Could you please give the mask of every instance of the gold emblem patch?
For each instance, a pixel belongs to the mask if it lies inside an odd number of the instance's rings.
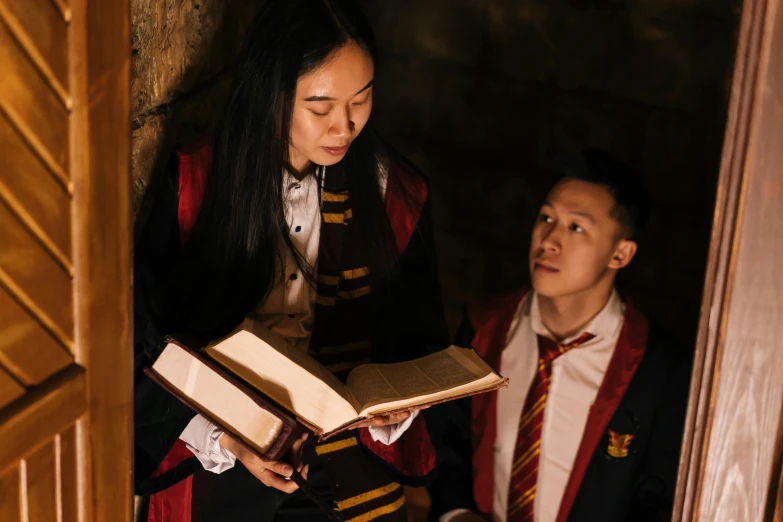
[[[617,458],[624,458],[628,456],[628,449],[634,437],[634,434],[620,434],[610,429],[608,430],[609,442],[607,452],[610,457]]]

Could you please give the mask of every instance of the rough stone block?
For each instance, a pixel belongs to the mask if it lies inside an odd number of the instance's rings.
[[[205,80],[230,67],[234,61],[246,27],[262,2],[247,2],[239,0],[133,0],[131,5],[132,17],[132,115],[137,116],[170,102],[180,95],[186,93]]]

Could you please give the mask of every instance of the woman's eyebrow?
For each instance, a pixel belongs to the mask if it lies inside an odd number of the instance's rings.
[[[331,101],[335,101],[336,98],[325,96],[311,96],[303,100],[309,102]],[[365,86],[354,95],[357,95],[373,86],[374,82],[374,78]]]

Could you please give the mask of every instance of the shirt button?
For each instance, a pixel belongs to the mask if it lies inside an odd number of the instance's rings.
[[[292,280],[292,281],[297,279],[298,277],[296,273],[292,273],[290,276],[290,280]]]
[[[300,232],[301,230],[301,226],[296,226],[295,228],[295,232]]]

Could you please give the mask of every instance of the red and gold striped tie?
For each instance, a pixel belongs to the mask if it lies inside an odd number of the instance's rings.
[[[508,501],[508,522],[528,522],[534,520],[533,511],[537,481],[542,429],[547,393],[550,384],[552,363],[557,357],[593,338],[593,334],[585,333],[567,345],[559,345],[555,340],[538,335],[539,358],[537,371],[527,395],[520,419],[518,435],[511,472]]]

